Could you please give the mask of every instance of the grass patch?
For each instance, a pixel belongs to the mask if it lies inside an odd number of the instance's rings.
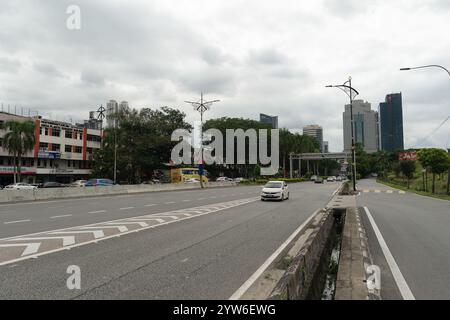
[[[422,190],[418,190],[414,188],[413,187],[412,182],[409,190],[405,185],[404,185],[391,181],[389,182],[382,180],[379,179],[378,182],[387,186],[391,187],[405,191],[415,193],[421,195],[430,197],[438,199],[450,201],[450,195],[442,194],[434,194],[430,192],[426,192]]]

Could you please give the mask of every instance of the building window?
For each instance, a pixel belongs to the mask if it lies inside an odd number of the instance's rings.
[[[81,131],[79,134],[79,140],[83,140],[83,134]]]
[[[0,129],[5,129],[5,121],[4,120],[0,120]]]
[[[39,149],[42,151],[48,151],[48,143],[42,143],[42,141],[39,145]]]
[[[46,168],[47,166],[47,161],[45,158],[43,161],[43,167]]]
[[[30,166],[33,167],[34,167],[34,161],[33,157],[30,161]]]
[[[82,153],[82,147],[78,146],[76,146],[75,149],[75,153]]]
[[[65,145],[65,152],[71,153],[72,151],[72,146],[70,145]]]
[[[61,130],[58,128],[53,128],[52,132],[52,136],[56,137],[60,137],[61,133]]]
[[[48,136],[49,134],[49,128],[47,127],[43,128],[45,129],[45,135]]]
[[[70,139],[74,138],[73,137],[73,135],[72,131],[66,130],[65,131],[65,138]]]
[[[88,134],[87,137],[87,141],[97,142],[101,142],[101,138],[100,136],[92,135]]]
[[[61,145],[59,144],[53,144],[52,147],[52,151],[59,152],[60,152],[61,148]]]
[[[26,166],[26,159],[22,159],[22,161],[20,162],[22,162],[21,166]]]

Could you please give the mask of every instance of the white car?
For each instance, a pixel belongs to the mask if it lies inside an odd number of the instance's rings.
[[[192,178],[187,180],[184,182],[189,184],[192,183],[200,183],[200,180],[198,179]]]
[[[282,201],[286,199],[289,199],[289,190],[288,186],[286,182],[280,181],[269,181],[263,188],[261,194],[261,201],[270,200],[278,200]]]
[[[327,182],[335,182],[336,181],[336,177],[332,176],[331,176],[327,178]]]
[[[78,180],[74,181],[74,182],[70,184],[70,187],[85,187],[85,186],[87,182],[86,180]]]
[[[311,175],[310,181],[316,181],[318,177],[317,175],[313,175],[312,177]]]
[[[225,177],[220,177],[216,179],[216,182],[222,182],[229,181],[229,178]]]
[[[12,184],[5,187],[5,190],[33,190],[38,188],[36,187],[26,183],[14,183],[16,184]]]

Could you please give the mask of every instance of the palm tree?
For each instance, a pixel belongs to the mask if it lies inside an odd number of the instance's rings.
[[[8,131],[4,137],[3,145],[6,150],[8,150],[9,154],[13,156],[14,166],[14,183],[21,180],[21,164],[22,156],[33,149],[35,144],[35,126],[34,122],[30,121],[8,121],[6,124],[6,128]]]

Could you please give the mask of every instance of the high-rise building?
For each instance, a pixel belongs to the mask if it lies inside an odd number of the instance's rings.
[[[118,105],[117,101],[113,100],[111,100],[107,103],[106,112],[106,124],[107,128],[113,128],[114,126],[114,122],[113,115],[117,113],[118,111]]]
[[[325,153],[329,153],[329,143],[328,141],[324,141],[323,144],[323,148],[322,152]]]
[[[404,150],[403,120],[402,103],[402,93],[396,93],[387,95],[385,101],[379,105],[380,124],[380,146],[382,150],[389,151]]]
[[[119,105],[116,100],[111,100],[107,103],[106,112],[106,124],[107,128],[113,128],[114,126],[114,119],[112,116],[120,111],[128,108],[129,106],[127,101],[122,101]]]
[[[378,112],[371,110],[371,104],[362,100],[354,100],[353,105],[354,131],[355,143],[360,143],[365,151],[369,153],[373,153],[379,151]],[[344,141],[344,152],[351,152],[351,146],[352,142],[351,133],[351,116],[350,105],[346,105],[343,115]]]
[[[261,113],[260,116],[260,122],[262,123],[269,124],[271,125],[273,129],[278,129],[278,116],[271,116],[264,114]]]
[[[308,125],[303,127],[303,134],[306,135],[316,138],[316,139],[319,143],[320,147],[320,149],[323,153],[323,145],[324,147],[323,140],[323,129],[321,126],[317,125]]]

